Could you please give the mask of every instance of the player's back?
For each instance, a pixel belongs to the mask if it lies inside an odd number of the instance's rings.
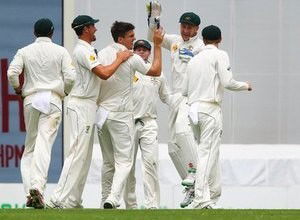
[[[223,92],[218,75],[217,68],[218,62],[226,52],[223,51],[212,45],[206,45],[204,50],[194,57],[190,62],[188,66],[188,74],[189,78],[188,83],[188,91],[189,103],[192,103],[196,101],[201,101],[214,103],[218,103],[222,100]]]
[[[45,37],[41,37],[37,38],[35,42],[25,47],[20,50],[24,63],[24,68],[25,80],[23,88],[24,95],[28,95],[34,92],[41,90],[52,90],[64,97],[64,86],[62,70],[62,61],[63,57],[68,53],[65,48],[53,43],[50,38]]]

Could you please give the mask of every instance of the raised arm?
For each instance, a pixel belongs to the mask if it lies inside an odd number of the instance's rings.
[[[147,75],[152,76],[160,76],[162,69],[162,59],[161,46],[163,39],[162,28],[155,30],[153,39],[154,45],[154,56],[153,61],[151,67],[147,73]]]

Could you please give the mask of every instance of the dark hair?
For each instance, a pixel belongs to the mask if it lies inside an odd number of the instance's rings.
[[[81,36],[83,32],[84,26],[80,27],[79,27],[75,29],[74,30],[77,36]]]
[[[88,27],[92,25],[95,25],[93,24],[87,24],[89,25],[85,25],[74,29],[75,32],[77,36],[81,36],[83,33],[84,27]]]
[[[38,20],[37,20],[34,25],[34,33],[36,37],[52,37],[53,31],[54,33],[54,28],[53,24],[51,20],[47,18],[42,18]]]
[[[135,29],[135,26],[133,24],[125,22],[121,22],[115,21],[112,26],[111,29],[111,33],[113,38],[115,42],[118,42],[118,38],[121,37],[125,37],[125,35],[127,32]]]

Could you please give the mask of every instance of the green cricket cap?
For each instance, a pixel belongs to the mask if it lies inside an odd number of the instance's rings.
[[[135,50],[140,47],[147,48],[145,49],[151,50],[151,46],[149,42],[145,40],[141,39],[142,40],[139,40],[134,43],[134,47],[132,48]]]
[[[99,19],[94,19],[91,17],[87,15],[80,15],[76,17],[73,21],[71,25],[72,28],[74,29],[85,26],[97,23],[98,21],[99,23]]]
[[[187,24],[191,24],[196,26],[200,25],[201,22],[200,17],[196,14],[192,12],[184,12],[186,13],[182,14],[179,20],[179,23],[183,24],[183,23]]]

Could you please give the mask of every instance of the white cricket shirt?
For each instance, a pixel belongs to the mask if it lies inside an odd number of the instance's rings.
[[[96,102],[97,100],[100,88],[101,80],[97,75],[92,72],[92,69],[100,64],[94,49],[90,44],[85,41],[78,39],[78,41],[73,52],[73,62],[75,66],[77,75],[76,76],[76,81],[74,86],[70,94],[72,96],[85,99],[89,99]]]
[[[148,117],[156,119],[157,117],[156,105],[158,98],[158,96],[163,103],[169,104],[169,100],[170,92],[168,87],[167,82],[162,73],[160,77],[155,77],[147,76],[143,75],[136,71],[133,81],[133,93],[134,115],[134,119]]]
[[[7,73],[9,82],[15,88],[20,87],[19,76],[24,70],[24,84],[22,90],[22,95],[26,97],[27,96],[39,91],[46,90],[51,90],[61,97],[65,97],[65,92],[69,93],[73,85],[76,76],[74,67],[72,64],[72,60],[69,54],[65,48],[54,43],[47,37],[40,37],[35,40],[35,42],[19,50],[11,62]]]
[[[201,51],[204,46],[203,42],[197,35],[191,38],[187,41],[184,41],[180,35],[172,34],[165,34],[163,40],[162,47],[170,51],[171,55],[171,64],[172,62],[171,71],[171,81],[172,93],[180,93],[185,96],[186,96],[185,90],[187,77],[186,71],[187,65],[190,59]],[[148,38],[149,40],[153,41],[153,39],[150,39],[151,33],[151,29],[149,29]]]
[[[188,86],[188,104],[191,105],[196,102],[205,103],[210,103],[218,105],[221,104],[223,98],[224,88],[231,90],[247,90],[248,88],[247,83],[234,80],[231,70],[228,54],[224,51],[219,49],[213,45],[207,45],[199,54],[192,58],[188,65],[187,70],[187,74],[189,75]]]
[[[142,58],[138,55],[135,54],[119,66],[115,73],[108,79],[102,82],[99,96],[99,100],[100,106],[111,112],[133,112],[132,86],[133,80],[134,75],[136,71],[146,75],[150,68],[152,64],[146,64]],[[99,59],[102,65],[110,65],[116,58],[116,54],[117,52],[126,50],[126,47],[118,43],[114,43],[99,51]]]

